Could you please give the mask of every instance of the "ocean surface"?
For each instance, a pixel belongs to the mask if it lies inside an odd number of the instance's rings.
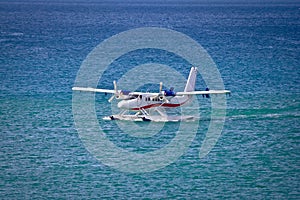
[[[213,3],[192,1],[188,2],[167,1],[163,3],[156,1],[104,1],[50,1],[0,1],[0,188],[0,199],[89,199],[93,198],[134,199],[148,198],[163,199],[300,199],[300,193],[300,2],[294,1],[252,2],[244,3],[225,1],[217,1]],[[163,168],[148,173],[125,173],[104,164],[88,151],[77,131],[72,112],[72,88],[81,65],[91,51],[99,44],[112,36],[121,32],[142,27],[154,27],[165,28],[180,32],[190,37],[204,47],[216,64],[223,80],[225,88],[233,92],[227,99],[226,118],[222,133],[216,144],[206,157],[199,159],[199,151],[211,120],[215,120],[210,117],[210,99],[198,98],[201,109],[201,117],[195,138],[180,158]],[[120,148],[139,153],[149,152],[164,147],[175,137],[179,123],[165,123],[161,132],[152,137],[144,138],[134,137],[122,132],[116,122],[104,122],[101,117],[112,114],[112,109],[107,102],[108,96],[96,94],[95,106],[99,123],[109,139]],[[154,62],[170,66],[186,77],[191,66],[183,59],[159,50],[132,52],[116,60],[104,73],[99,83],[100,87],[112,89],[112,80],[117,80],[125,73],[136,65]],[[197,80],[197,90],[206,89],[201,76]],[[141,89],[158,91],[158,85],[146,85]],[[141,74],[135,78],[141,82],[147,79],[146,75]],[[168,71],[160,71],[168,79]],[[136,124],[141,128],[148,124]]]

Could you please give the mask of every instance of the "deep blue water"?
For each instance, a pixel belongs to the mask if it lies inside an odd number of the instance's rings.
[[[72,2],[68,1],[62,2],[40,1],[28,2],[0,1],[0,128],[1,132],[0,147],[0,199],[48,198],[171,198],[219,198],[300,199],[300,183],[299,173],[300,165],[300,69],[300,2],[250,3],[245,4],[216,2],[211,4],[194,2],[190,3],[175,2],[159,3],[140,2],[128,3]],[[204,159],[199,159],[198,154],[210,120],[209,113],[209,100],[200,98],[202,112],[208,114],[202,119],[196,136],[187,152],[171,165],[153,172],[137,174],[123,173],[104,165],[88,152],[79,137],[74,123],[72,111],[72,89],[78,71],[84,59],[100,42],[120,32],[141,27],[158,27],[167,28],[184,33],[194,39],[206,49],[217,65],[224,82],[225,88],[232,91],[232,96],[227,98],[227,116],[222,134],[212,151]],[[178,128],[178,124],[167,124],[162,133],[145,144],[123,134],[116,126],[115,122],[103,122],[100,116],[111,114],[110,106],[106,104],[107,96],[97,96],[96,107],[100,125],[103,126],[108,136],[119,146],[137,151],[149,151],[168,143]],[[102,79],[100,84],[106,88],[112,88],[112,78],[119,78],[118,74],[127,72],[133,65],[156,61],[174,67],[186,77],[188,73],[188,68],[183,60],[169,55],[163,52],[154,52],[148,55],[134,52],[128,56],[117,60]],[[196,89],[204,89],[203,85],[199,84]],[[203,83],[199,77],[199,83]]]

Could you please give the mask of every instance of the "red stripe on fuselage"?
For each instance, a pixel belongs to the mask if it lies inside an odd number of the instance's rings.
[[[180,104],[165,103],[161,103],[151,104],[141,107],[136,108],[132,108],[129,110],[134,110],[147,109],[160,106],[165,107],[173,108],[178,107],[186,103],[189,99],[187,99],[187,100]]]

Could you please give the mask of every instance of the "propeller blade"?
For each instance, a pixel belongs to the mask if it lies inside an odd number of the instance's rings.
[[[169,100],[165,97],[164,99],[166,103],[169,103]]]
[[[160,84],[159,93],[161,93],[163,84],[161,81]]]
[[[116,95],[112,95],[108,101],[110,103],[111,103],[115,96]]]
[[[116,95],[118,93],[117,88],[117,84],[115,80],[113,82],[115,93]]]
[[[115,80],[113,81],[114,89],[115,93],[112,95],[108,101],[110,104],[112,101],[116,96],[117,94],[118,96],[117,84]]]

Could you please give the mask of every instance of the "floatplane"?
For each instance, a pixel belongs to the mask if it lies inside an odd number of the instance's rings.
[[[168,90],[163,90],[163,84],[164,83],[160,82],[159,93],[139,92],[133,92],[122,90],[118,90],[116,81],[113,81],[114,89],[115,90],[93,88],[87,87],[73,87],[72,89],[73,91],[94,92],[98,92],[112,95],[108,102],[112,102],[113,98],[114,99],[120,100],[117,105],[120,110],[122,111],[118,114],[109,116],[103,118],[103,120],[119,120],[142,121],[154,121],[158,122],[177,121],[187,121],[195,119],[193,116],[169,116],[164,112],[164,108],[176,108],[181,106],[189,102],[193,95],[201,95],[205,97],[209,98],[209,95],[218,94],[230,94],[230,90],[209,90],[207,87],[205,91],[195,91],[196,78],[197,74],[197,68],[192,66],[183,92],[174,92],[174,88],[172,87]],[[151,109],[155,111],[159,114],[157,115],[153,115],[148,112]],[[136,114],[129,114],[130,111]]]

